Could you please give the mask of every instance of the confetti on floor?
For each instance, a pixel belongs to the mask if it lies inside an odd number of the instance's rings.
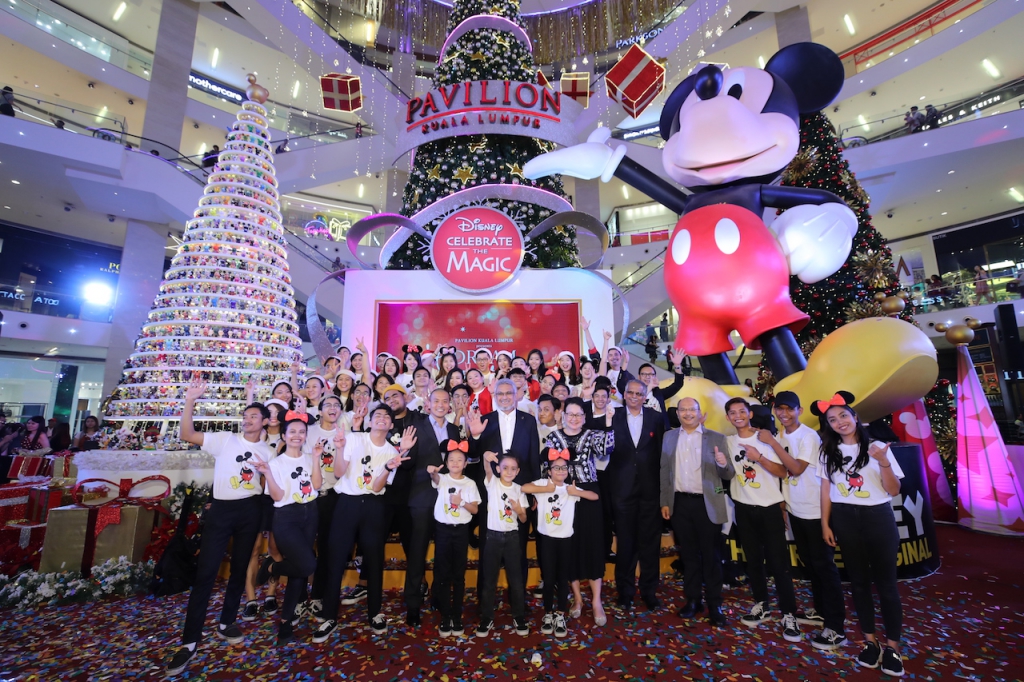
[[[819,652],[808,644],[785,643],[776,625],[750,629],[738,621],[750,604],[746,586],[725,589],[725,607],[731,627],[714,631],[704,620],[682,621],[675,613],[682,604],[682,581],[664,578],[660,594],[664,608],[652,614],[641,605],[628,614],[607,605],[609,624],[598,629],[587,607],[581,619],[570,621],[568,638],[560,641],[540,634],[541,604],[531,599],[533,632],[526,638],[514,634],[506,607],[496,613],[497,630],[487,639],[437,637],[437,613],[425,610],[421,629],[412,632],[405,624],[401,594],[391,591],[384,597],[389,633],[374,637],[365,624],[365,603],[342,608],[342,625],[328,642],[316,646],[309,641],[314,624],[306,619],[297,629],[298,641],[282,647],[276,644],[276,623],[264,615],[253,623],[238,622],[246,634],[246,643],[230,647],[211,636],[220,603],[210,606],[206,641],[180,680],[308,681],[343,680],[458,682],[492,680],[682,681],[875,680],[885,675],[856,666],[859,636],[848,597],[847,633],[852,639],[837,653]],[[1024,539],[985,536],[947,525],[937,527],[943,564],[937,574],[899,586],[904,606],[904,656],[908,680],[1024,680]],[[4,611],[0,632],[0,680],[118,681],[163,679],[164,658],[176,647],[188,594],[166,598],[138,597],[28,611]],[[475,595],[469,594],[464,620],[470,634],[475,623]],[[798,582],[798,599],[809,606],[808,585]],[[806,637],[812,634],[810,626],[801,626]]]

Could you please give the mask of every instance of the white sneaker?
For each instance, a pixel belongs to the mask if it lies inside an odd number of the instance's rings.
[[[554,614],[550,613],[546,613],[543,618],[541,628],[541,633],[551,635],[554,631]]]

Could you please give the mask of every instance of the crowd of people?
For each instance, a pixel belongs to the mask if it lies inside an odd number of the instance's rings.
[[[724,406],[737,435],[725,436],[704,427],[705,407],[692,397],[679,400],[671,420],[665,402],[684,386],[683,352],[672,352],[675,382],[662,389],[650,363],[629,372],[627,354],[612,345],[607,331],[599,352],[585,320],[586,352],[561,351],[549,360],[537,348],[526,353],[480,349],[463,355],[473,366],[460,367],[457,348],[404,346],[400,358],[384,351],[371,358],[363,343],[324,359],[322,368],[304,381],[279,381],[268,400],[246,407],[240,432],[198,432],[191,426],[196,402],[208,389],[197,377],[186,391],[180,436],[215,456],[213,503],[206,513],[196,579],[189,599],[181,644],[167,659],[167,674],[183,672],[196,653],[219,565],[231,540],[231,571],[215,635],[232,644],[245,639],[237,620],[252,621],[261,613],[256,591],[267,588],[262,612],[278,616],[278,642],[292,641],[304,616],[314,620],[313,643],[327,642],[337,630],[339,605],[366,602],[366,623],[375,634],[387,633],[382,606],[385,543],[396,529],[407,561],[403,599],[407,626],[420,630],[426,595],[440,615],[439,637],[465,634],[464,609],[468,548],[480,549],[474,636],[485,639],[494,629],[499,572],[504,569],[513,631],[526,636],[533,626],[526,603],[527,541],[534,534],[542,581],[541,633],[562,639],[586,608],[581,583],[589,583],[589,614],[597,628],[607,624],[602,581],[607,561],[614,561],[616,606],[627,611],[640,601],[650,611],[663,609],[658,595],[662,523],[671,522],[685,578],[680,618],[694,619],[705,610],[713,627],[730,625],[722,609],[722,525],[733,516],[746,559],[752,602],[741,624],[758,628],[776,620],[786,641],[804,642],[800,624],[816,627],[811,646],[832,651],[846,642],[844,597],[832,553],[840,541],[864,644],[857,663],[902,676],[900,600],[896,587],[897,530],[889,499],[899,491],[901,470],[885,444],[872,442],[843,392],[810,407],[821,422],[820,433],[800,423],[802,408],[795,393],[778,394],[773,410],[784,430],[776,436],[765,408],[736,397]],[[813,603],[797,608],[785,535],[787,515],[812,584]],[[344,594],[340,587],[354,553],[361,556],[359,584]],[[872,584],[879,592],[886,639],[883,647],[876,636]],[[432,586],[425,583],[429,542],[435,544]],[[769,599],[767,575],[774,579],[776,608]],[[260,534],[267,536],[269,553],[260,557]]]

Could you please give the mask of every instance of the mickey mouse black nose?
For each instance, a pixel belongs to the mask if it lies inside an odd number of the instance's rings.
[[[717,66],[709,65],[703,68],[698,72],[694,89],[696,93],[701,100],[708,100],[717,96],[722,89],[724,80],[722,71]]]

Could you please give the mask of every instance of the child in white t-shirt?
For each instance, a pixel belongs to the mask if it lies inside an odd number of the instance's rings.
[[[573,525],[577,498],[597,501],[598,493],[578,488],[573,484],[566,484],[569,469],[568,462],[568,452],[548,448],[548,477],[522,486],[523,493],[534,495],[537,501],[538,554],[541,565],[545,614],[540,631],[544,634],[553,634],[557,638],[567,637],[565,613],[568,609],[569,575],[571,559]],[[554,606],[557,598],[557,611]]]
[[[440,637],[459,636],[465,634],[461,616],[463,608],[470,522],[477,512],[481,498],[475,481],[464,475],[467,456],[459,449],[448,452],[445,460],[447,472],[441,474],[441,468],[430,464],[426,469],[431,478],[433,487],[438,490],[434,511],[435,529],[434,575],[433,590],[441,616],[439,631]]]

